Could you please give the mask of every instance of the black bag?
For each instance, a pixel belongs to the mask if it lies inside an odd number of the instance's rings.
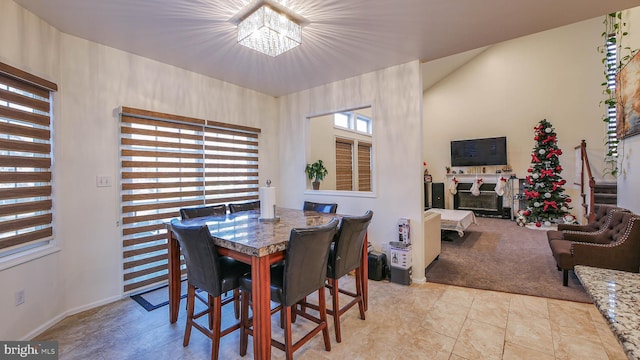
[[[387,277],[388,269],[387,258],[386,254],[376,251],[370,251],[368,254],[368,279],[378,281],[385,280]]]

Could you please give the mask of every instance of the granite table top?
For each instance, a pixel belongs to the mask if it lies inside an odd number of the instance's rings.
[[[221,216],[213,216],[189,219],[180,221],[185,225],[197,225],[206,224],[209,229],[215,244],[219,246],[253,256],[264,256],[286,250],[291,230],[295,228],[302,228],[323,225],[335,218],[341,219],[342,215],[321,213],[317,212],[283,208],[276,208],[276,216],[280,219],[276,221],[265,221],[260,219],[260,210],[238,212]]]
[[[594,301],[595,305],[608,322],[610,327],[620,342],[629,359],[640,359],[640,273],[635,273],[577,265],[574,270],[579,279]]]

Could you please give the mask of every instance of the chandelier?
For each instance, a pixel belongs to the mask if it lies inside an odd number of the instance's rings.
[[[302,27],[303,19],[293,14],[286,8],[277,2],[270,0],[257,1],[253,6],[252,6],[241,14],[236,15],[237,19],[238,43],[252,49],[273,57],[277,56],[300,45],[302,41]]]

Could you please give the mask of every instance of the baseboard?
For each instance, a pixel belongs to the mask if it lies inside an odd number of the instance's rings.
[[[80,306],[66,311],[52,318],[48,321],[43,324],[30,332],[20,339],[20,341],[27,341],[31,340],[59,322],[65,318],[72,315],[104,305],[123,299],[124,297],[120,295],[100,300],[93,303]]]

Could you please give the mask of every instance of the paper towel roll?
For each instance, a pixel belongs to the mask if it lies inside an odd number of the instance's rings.
[[[272,219],[275,217],[274,210],[274,206],[276,203],[276,187],[262,187],[259,189],[260,205],[260,211],[261,213],[260,218],[265,219]]]

